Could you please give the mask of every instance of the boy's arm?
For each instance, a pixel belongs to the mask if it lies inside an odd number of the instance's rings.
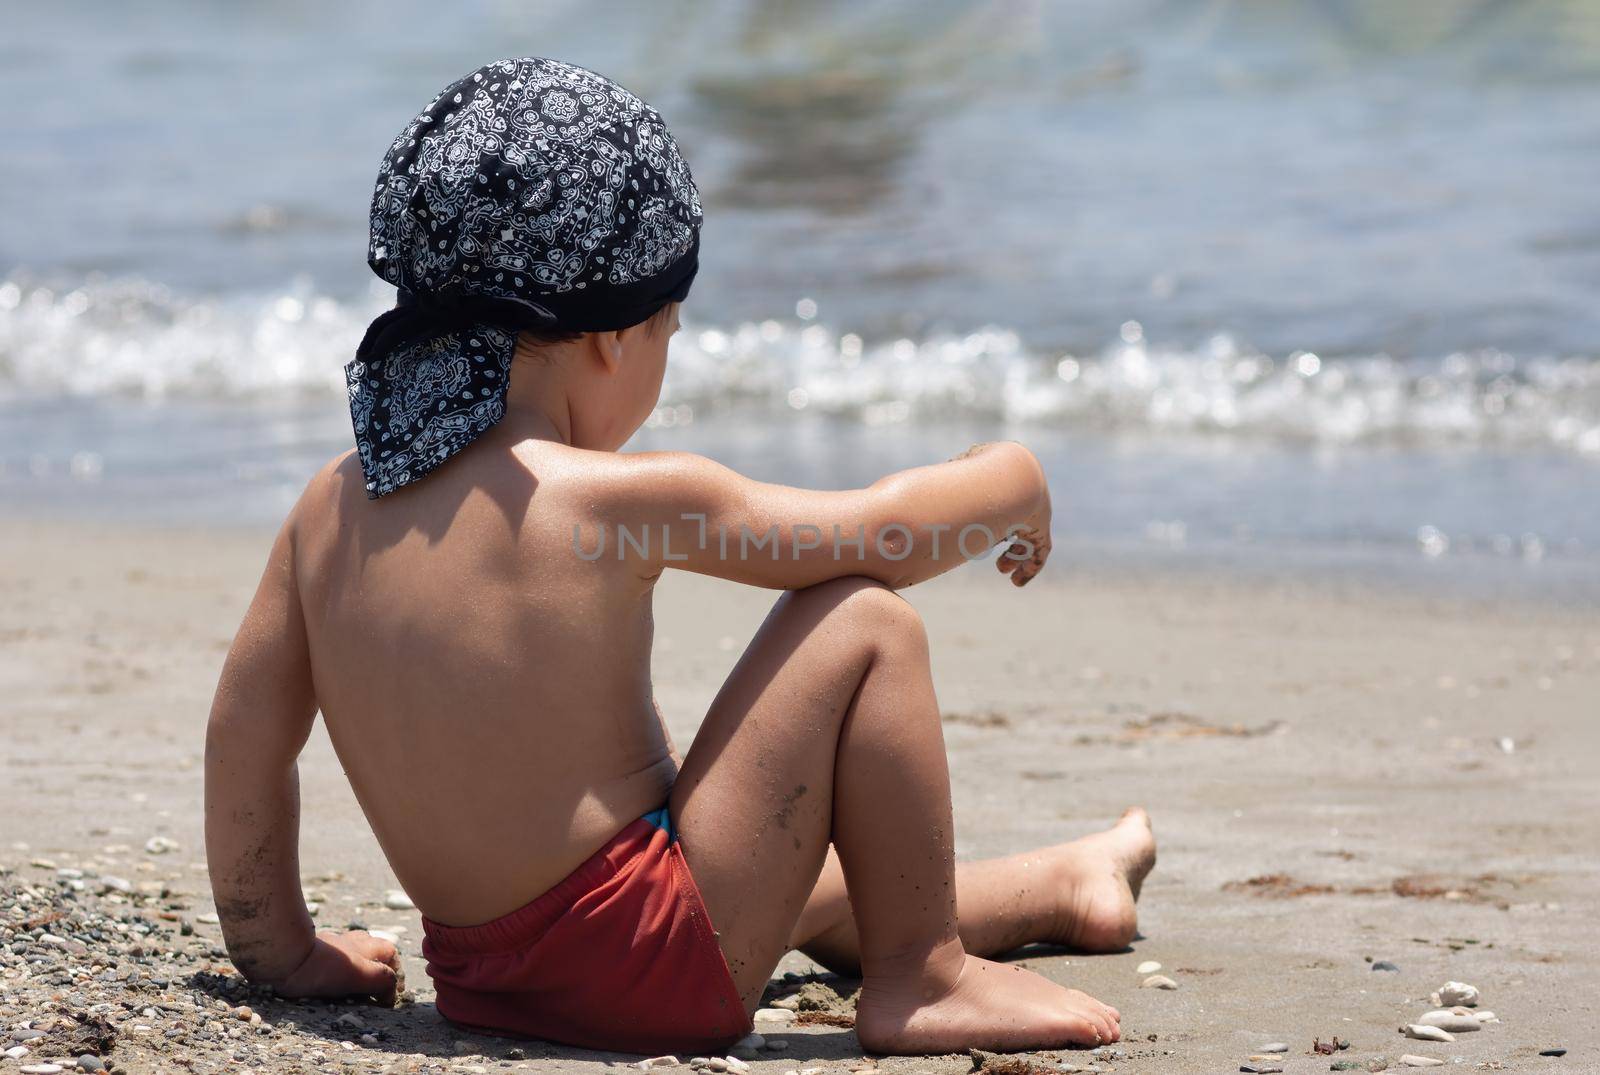
[[[288,996],[370,994],[391,1002],[398,983],[398,960],[392,944],[363,933],[317,935],[302,898],[298,861],[299,793],[296,760],[307,739],[316,711],[306,634],[294,577],[292,518],[275,540],[264,575],[225,662],[208,723],[205,762],[205,819],[207,854],[216,906],[230,958],[248,979],[272,985]]]
[[[864,489],[841,491],[804,490],[754,481],[703,457],[680,453],[646,453],[625,458],[623,478],[598,498],[607,544],[602,555],[640,561],[647,570],[676,567],[756,585],[792,590],[846,575],[865,575],[897,589],[923,581],[988,552],[998,542],[1014,540],[996,565],[1021,586],[1037,575],[1049,553],[1050,502],[1043,471],[1032,453],[1018,443],[1006,442],[978,446],[951,461],[892,474]],[[577,534],[574,551],[593,559],[599,534]]]

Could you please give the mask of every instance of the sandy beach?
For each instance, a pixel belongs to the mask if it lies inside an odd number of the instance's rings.
[[[1125,953],[1089,957],[1043,949],[1019,955],[1031,967],[1119,1006],[1126,1040],[1110,1050],[1029,1055],[1044,1070],[1237,1071],[1266,1043],[1285,1042],[1284,1072],[1326,1071],[1335,1062],[1397,1067],[1403,1053],[1496,1070],[1600,1070],[1594,979],[1597,874],[1600,618],[1591,610],[1374,592],[1360,587],[1146,571],[1091,572],[1060,558],[1031,589],[1018,594],[977,564],[907,593],[928,624],[955,785],[959,851],[964,858],[1004,853],[1092,832],[1139,803],[1155,818],[1161,858],[1141,897],[1141,938]],[[200,817],[202,733],[215,676],[270,541],[269,532],[10,523],[0,529],[0,1045],[1,1073],[97,1055],[125,1071],[599,1071],[637,1058],[461,1035],[437,1017],[420,960],[417,914],[383,906],[390,877],[319,727],[303,760],[303,879],[324,928],[356,923],[397,933],[414,999],[394,1011],[277,1001],[231,977],[210,912]],[[658,591],[657,694],[681,745],[770,602],[771,594],[670,574]],[[757,1028],[786,1047],[751,1062],[762,1073],[865,1066],[849,1028],[814,1025]],[[1499,1020],[1447,1043],[1407,1040],[1396,1029],[1434,1007],[1428,995],[1450,979],[1473,984]],[[884,1073],[967,1072],[971,1057],[881,1059]],[[1177,989],[1140,988],[1143,962],[1158,961]],[[1333,1058],[1312,1052],[1313,1039],[1349,1041]],[[804,975],[814,968],[792,955],[782,969]]]

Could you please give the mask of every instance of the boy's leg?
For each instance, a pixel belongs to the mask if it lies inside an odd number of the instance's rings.
[[[1145,811],[1132,807],[1111,829],[1074,841],[1003,858],[957,864],[955,876],[960,919],[958,930],[966,952],[982,956],[1000,955],[1032,943],[1053,943],[1088,952],[1122,951],[1136,934],[1136,900],[1143,880],[1155,863],[1155,843]],[[859,974],[859,942],[837,855],[830,853],[791,937],[789,947],[800,949],[823,965],[840,973]]]
[[[914,611],[892,592],[865,579],[843,579],[783,596],[718,695],[687,757],[670,801],[674,824],[746,1006],[753,1008],[817,880],[830,840],[837,846],[859,929],[863,983],[856,1028],[864,1047],[883,1052],[947,1052],[973,1046],[1021,1048],[1117,1040],[1116,1010],[1023,970],[966,956],[957,934],[948,773],[921,625]]]

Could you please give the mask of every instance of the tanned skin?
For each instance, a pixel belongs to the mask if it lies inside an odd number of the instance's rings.
[[[479,924],[516,909],[555,885],[631,821],[667,802],[739,990],[752,1009],[778,959],[792,946],[864,976],[856,1029],[872,1052],[944,1053],[969,1047],[1030,1048],[1118,1041],[1117,1010],[1020,968],[982,959],[1034,940],[1112,951],[1133,937],[1137,889],[1155,859],[1148,819],[1136,809],[1096,836],[988,863],[954,864],[948,769],[921,621],[895,592],[963,563],[955,537],[964,527],[983,526],[1006,547],[996,565],[1011,584],[1025,587],[1050,556],[1051,505],[1042,468],[1016,443],[981,444],[951,461],[890,475],[861,490],[815,491],[761,483],[693,454],[618,452],[657,404],[676,307],[641,325],[544,346],[519,345],[502,422],[421,482],[372,502],[353,453],[334,459],[312,480],[282,528],[222,673],[206,736],[206,829],[213,888],[229,953],[242,973],[289,996],[395,995],[399,965],[394,946],[362,932],[317,933],[301,898],[296,761],[319,710],[358,799],[398,879],[426,916],[449,925]],[[677,758],[654,703],[651,683],[652,587],[667,567],[785,591],[711,707],[686,758]],[[739,554],[739,534],[777,537],[780,553]],[[652,534],[648,546],[617,541],[620,527]],[[836,557],[832,531],[861,540]],[[943,527],[938,555],[927,535]]]

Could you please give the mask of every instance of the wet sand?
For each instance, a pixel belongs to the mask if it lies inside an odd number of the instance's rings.
[[[1236,1071],[1261,1044],[1286,1041],[1285,1072],[1328,1071],[1330,1058],[1311,1054],[1312,1038],[1349,1040],[1349,1061],[1417,1054],[1508,1070],[1600,1070],[1594,979],[1600,835],[1600,614],[1593,609],[1378,593],[1358,586],[1075,567],[1063,557],[1021,594],[977,564],[907,594],[928,623],[954,778],[959,853],[972,858],[1085,835],[1139,803],[1154,817],[1161,858],[1141,897],[1141,938],[1122,954],[1023,953],[1028,966],[1099,996],[1124,1012],[1122,1054],[1039,1054],[1038,1062],[1138,1072]],[[417,915],[381,907],[392,881],[319,727],[303,760],[303,870],[324,926],[397,927],[415,1001],[395,1011],[358,1010],[363,1028],[337,1020],[354,1009],[280,1002],[230,986],[209,914],[200,819],[202,735],[216,672],[261,568],[270,533],[11,523],[0,525],[0,868],[0,1055],[28,1022],[48,1027],[21,1058],[0,1058],[0,1074],[68,1055],[67,1023],[105,1021],[106,1056],[126,1070],[596,1070],[635,1058],[461,1035],[437,1017],[419,957]],[[658,596],[657,692],[681,746],[772,598],[771,594],[670,574]],[[1395,1030],[1432,1007],[1427,995],[1450,978],[1475,984],[1500,1021],[1445,1045],[1404,1039]],[[815,1067],[842,1074],[863,1056],[849,1029],[818,1026],[767,1032],[790,1047],[752,1064],[765,1073]],[[883,1059],[885,1074],[968,1071],[965,1057]],[[1140,989],[1136,965],[1158,960],[1177,990]],[[145,845],[159,835],[177,846],[154,854]],[[231,1014],[246,1002],[261,1022]]]

